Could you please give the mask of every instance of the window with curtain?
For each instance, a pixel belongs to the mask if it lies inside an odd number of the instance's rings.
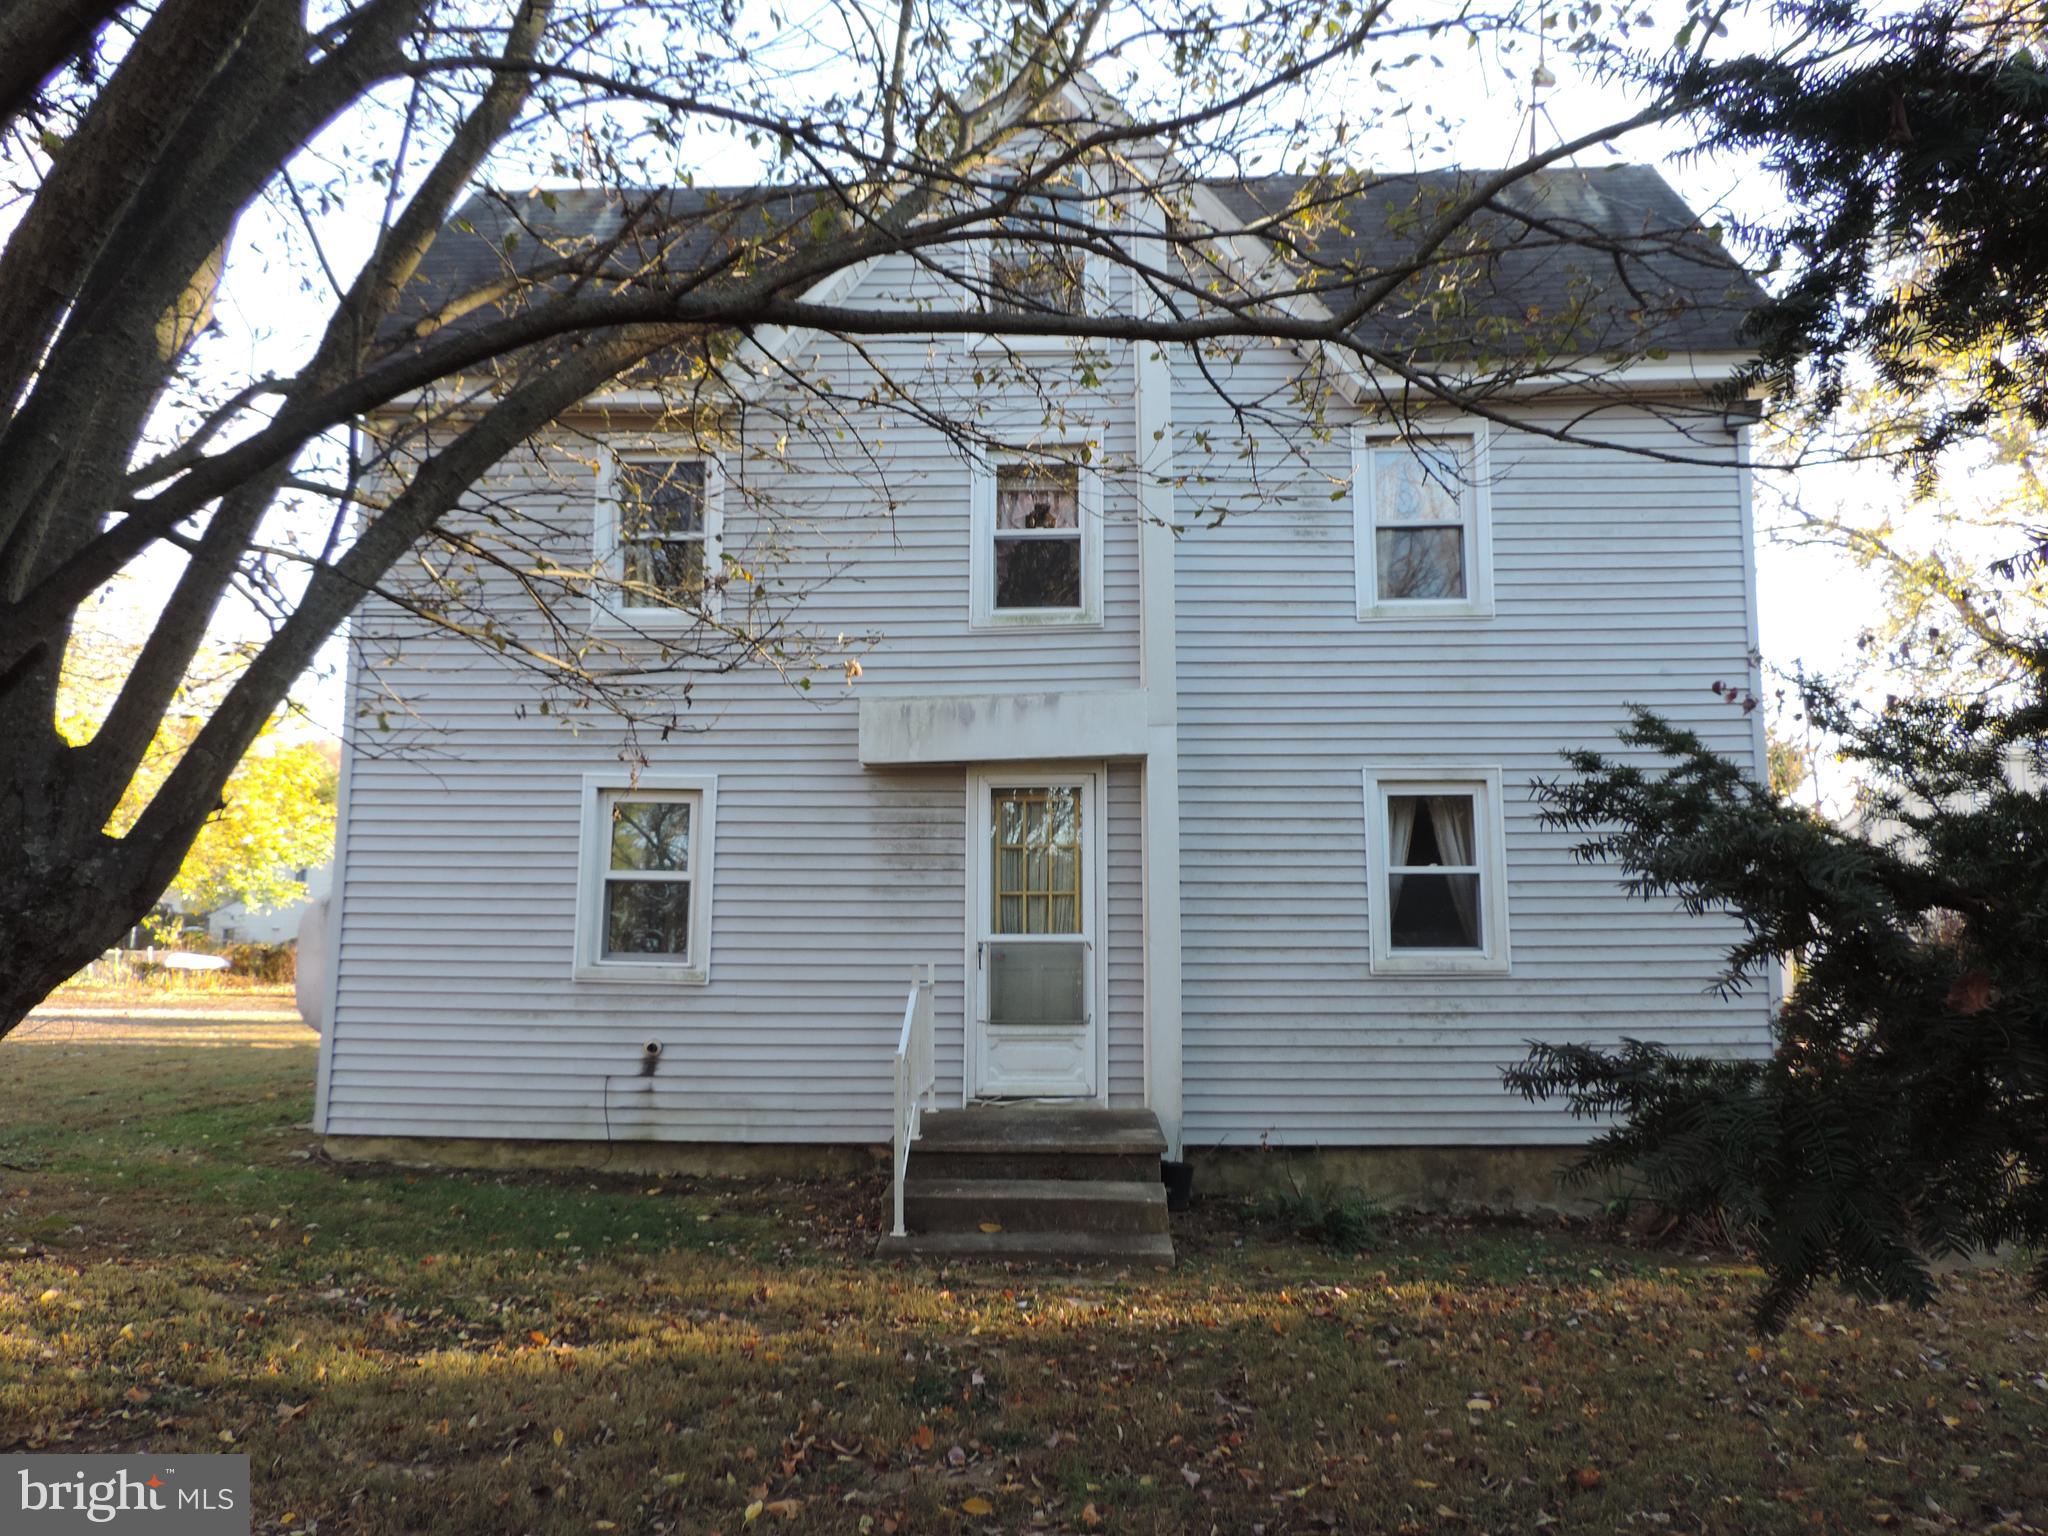
[[[1511,972],[1510,919],[1501,768],[1462,764],[1440,767],[1366,767],[1363,772],[1370,952],[1373,971],[1391,974],[1507,974]]]
[[[1080,611],[1084,606],[1084,546],[1078,471],[1074,466],[1006,465],[996,469],[992,604],[996,611]]]
[[[1393,950],[1485,950],[1484,903],[1486,898],[1476,839],[1476,796],[1469,793],[1389,793],[1385,802],[1387,856],[1386,887],[1388,946]]]
[[[1471,596],[1471,555],[1475,521],[1470,437],[1403,441],[1374,441],[1368,449],[1367,464],[1375,600],[1382,603],[1463,602]]]

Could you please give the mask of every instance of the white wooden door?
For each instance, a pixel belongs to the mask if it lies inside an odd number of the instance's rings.
[[[972,1024],[970,1090],[974,1097],[1096,1097],[1101,1079],[1101,923],[1103,894],[1100,771],[993,770],[973,774],[969,905],[975,1004]]]

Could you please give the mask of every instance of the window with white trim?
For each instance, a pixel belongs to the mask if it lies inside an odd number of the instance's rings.
[[[1051,624],[1084,625],[1100,623],[1102,586],[1101,487],[1092,445],[1052,451],[1040,458],[976,465],[972,493],[971,619],[976,628]]]
[[[720,461],[711,456],[635,452],[610,458],[601,477],[599,504],[595,521],[597,562],[607,581],[598,606],[611,617],[634,625],[665,620],[691,622],[718,609],[721,582],[724,482]]]
[[[1002,315],[1084,315],[1098,312],[1108,303],[1110,270],[1081,244],[1105,225],[1102,194],[1086,171],[1070,167],[1031,183],[1003,212],[991,212],[967,246],[965,278],[975,304],[987,313]],[[1044,352],[1070,353],[1104,345],[1056,332],[1021,332],[1007,335],[971,335],[965,343],[971,349],[1030,354]],[[1029,166],[996,170],[977,191],[979,206],[994,209],[1010,185],[1031,175]],[[973,211],[974,204],[961,204],[961,211]]]
[[[629,785],[594,775],[584,778],[576,970],[579,978],[695,984],[707,981],[715,779],[644,775]]]
[[[1365,787],[1372,959],[1376,972],[1507,971],[1508,965],[1507,911],[1498,769],[1366,770]]]
[[[1355,553],[1360,617],[1482,616],[1492,612],[1490,518],[1483,431],[1406,435],[1361,431],[1354,454]]]
[[[1000,236],[990,242],[985,264],[986,304],[991,313],[1080,315],[1086,308],[1086,263],[1084,250],[1071,242],[1089,221],[1081,214],[1073,188],[1060,186],[1018,196],[1012,211],[992,221]]]

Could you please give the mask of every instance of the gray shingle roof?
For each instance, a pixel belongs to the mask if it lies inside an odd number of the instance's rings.
[[[1742,322],[1766,295],[1652,167],[1616,166],[1596,169],[1558,168],[1531,174],[1499,195],[1446,246],[1444,262],[1409,280],[1362,320],[1355,333],[1371,348],[1441,357],[1502,357],[1534,351],[1588,353],[1742,349]],[[394,335],[451,300],[505,279],[538,275],[550,262],[610,247],[600,285],[652,260],[669,273],[692,270],[738,239],[784,225],[801,215],[808,195],[800,189],[740,187],[635,192],[572,190],[472,199],[430,248],[385,335]],[[1325,301],[1341,309],[1347,286],[1408,258],[1417,235],[1486,173],[1449,171],[1386,177],[1321,208],[1312,182],[1281,176],[1209,183],[1234,214],[1295,248],[1312,280],[1333,286]]]
[[[701,187],[642,190],[557,189],[502,196],[472,196],[430,246],[394,313],[381,329],[386,337],[404,331],[461,296],[487,291],[493,283],[539,275],[552,263],[587,264],[592,253],[607,250],[607,260],[596,282],[615,281],[651,262],[670,273],[692,271],[738,240],[779,227],[800,214],[807,194],[787,188]]]
[[[1509,185],[1445,246],[1456,281],[1441,267],[1419,274],[1366,317],[1355,332],[1368,345],[1462,357],[1543,346],[1579,352],[1742,349],[1742,322],[1767,296],[1652,166],[1621,165],[1590,169],[1563,167],[1535,172]],[[1408,260],[1421,233],[1491,173],[1457,170],[1380,178],[1328,210],[1330,218],[1301,238],[1318,273],[1366,278]],[[1275,177],[1212,184],[1235,214],[1249,221],[1272,217],[1303,200],[1316,207],[1314,186],[1302,177]]]

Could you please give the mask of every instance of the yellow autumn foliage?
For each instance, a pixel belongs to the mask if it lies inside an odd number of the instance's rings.
[[[324,864],[332,857],[338,772],[336,752],[318,741],[288,739],[273,719],[229,778],[220,805],[201,829],[166,894],[189,911],[206,912],[234,900],[257,912],[291,903],[306,894],[297,872]],[[106,827],[117,837],[130,827],[197,735],[216,699],[238,669],[238,658],[225,650],[210,657],[205,676],[188,683],[162,722]],[[126,671],[121,646],[75,646],[67,658],[58,728],[68,742],[79,746],[92,738]]]

